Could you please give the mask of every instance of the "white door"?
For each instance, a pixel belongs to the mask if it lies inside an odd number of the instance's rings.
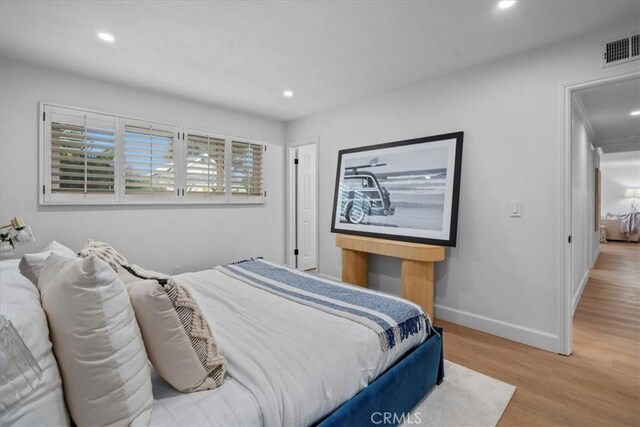
[[[301,270],[308,270],[317,268],[317,256],[317,198],[316,145],[312,144],[297,148],[297,155],[298,163],[296,169],[296,178],[297,182],[296,195],[296,203],[297,221],[296,230],[298,255],[297,260],[297,268]]]

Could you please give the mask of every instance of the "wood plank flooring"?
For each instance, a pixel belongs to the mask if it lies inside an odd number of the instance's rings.
[[[574,317],[574,352],[570,357],[562,356],[442,321],[435,322],[445,328],[445,357],[449,360],[516,386],[516,391],[498,426],[640,426],[640,244],[610,242],[601,246],[601,253],[588,282]]]

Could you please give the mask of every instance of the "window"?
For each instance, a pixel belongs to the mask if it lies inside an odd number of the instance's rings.
[[[225,163],[226,152],[225,154],[226,141],[224,135],[218,135],[201,131],[189,130],[185,130],[186,148],[185,163],[186,161],[186,184],[185,182],[186,197],[205,199],[208,197],[215,197],[219,198],[226,195],[225,178]]]
[[[263,180],[266,146],[260,141],[244,139],[213,132],[139,120],[43,103],[40,145],[40,164],[41,204],[64,204],[195,203],[263,203],[266,197]]]
[[[231,192],[233,196],[261,197],[263,193],[263,145],[246,141],[233,140],[231,144],[232,148],[232,155]]]
[[[175,141],[177,140],[177,129],[157,124],[140,122],[126,119],[121,121],[123,155],[124,183],[124,200],[153,200],[164,201],[175,200],[179,197],[177,192],[176,175]]]
[[[46,178],[44,188],[50,190],[43,193],[47,202],[91,200],[109,202],[116,202],[116,123],[114,118],[110,116],[59,108],[53,109],[49,107],[45,112],[45,127],[47,131],[42,156],[45,160]]]

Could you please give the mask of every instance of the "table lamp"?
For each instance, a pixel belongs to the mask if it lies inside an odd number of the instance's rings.
[[[35,237],[29,225],[25,224],[24,220],[20,217],[14,217],[9,224],[0,227],[0,231],[8,228],[8,231],[4,233],[0,233],[0,242],[2,245],[0,248],[0,255],[6,256],[13,253],[13,249],[18,245],[22,245],[27,243],[36,241]]]
[[[625,191],[625,198],[629,198],[633,199],[631,203],[631,207],[634,212],[638,211],[638,209],[636,203],[637,199],[640,199],[640,188],[627,188]]]

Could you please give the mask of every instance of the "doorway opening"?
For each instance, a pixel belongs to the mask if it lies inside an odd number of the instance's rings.
[[[602,173],[608,156],[632,157],[640,153],[640,118],[631,113],[640,109],[640,72],[634,70],[607,74],[603,77],[563,86],[564,127],[563,164],[562,228],[561,238],[563,243],[561,277],[560,354],[570,355],[573,347],[573,320],[584,290],[589,282],[589,276],[601,250],[601,225],[607,208],[603,202]]]
[[[287,263],[299,270],[313,272],[318,272],[318,170],[317,143],[297,144],[289,148],[287,157],[288,171],[288,216]]]

